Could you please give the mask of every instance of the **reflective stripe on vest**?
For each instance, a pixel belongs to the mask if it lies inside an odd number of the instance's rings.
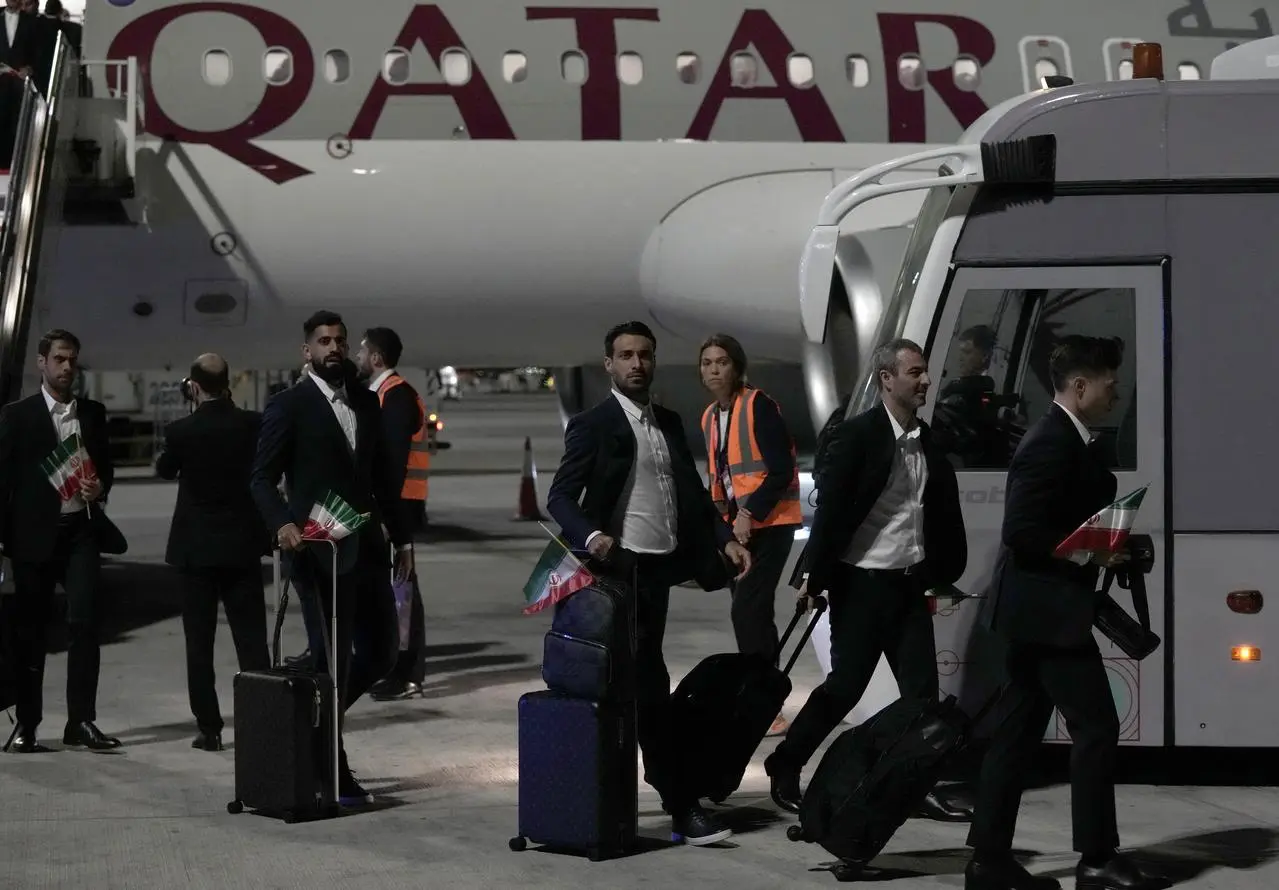
[[[404,500],[426,501],[428,495],[430,456],[427,423],[428,412],[419,395],[414,391],[414,397],[420,412],[421,424],[410,440],[405,479],[400,495]],[[407,383],[402,377],[393,373],[384,380],[377,390],[380,406],[384,403],[385,394],[396,386]]]
[[[760,391],[748,387],[737,395],[729,412],[729,440],[727,444],[727,467],[736,503],[741,506],[762,485],[767,474],[767,468],[755,438],[753,403]],[[718,463],[719,443],[719,403],[712,403],[703,414],[702,427],[707,449],[711,497],[721,514],[728,520],[727,493],[721,480]],[[752,517],[752,528],[803,523],[798,468],[796,464],[789,486],[767,517]],[[793,438],[789,446],[793,461],[797,456]]]

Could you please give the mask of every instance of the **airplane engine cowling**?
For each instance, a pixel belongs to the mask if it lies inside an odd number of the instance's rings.
[[[652,316],[663,329],[695,343],[714,331],[729,332],[741,340],[751,358],[802,364],[813,427],[820,427],[843,392],[859,377],[859,357],[870,357],[865,342],[875,337],[881,304],[895,280],[910,229],[882,229],[913,219],[918,201],[875,201],[849,219],[845,231],[879,229],[840,236],[825,341],[807,343],[801,323],[798,283],[801,256],[824,198],[842,174],[827,169],[768,173],[723,182],[692,195],[670,211],[649,237],[641,265],[641,292]]]

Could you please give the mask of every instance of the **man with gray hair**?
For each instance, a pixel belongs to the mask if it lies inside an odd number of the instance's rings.
[[[931,383],[922,349],[911,340],[897,339],[877,348],[872,360],[882,398],[872,409],[838,423],[829,435],[823,476],[803,569],[807,579],[798,596],[826,594],[829,602],[832,670],[792,722],[789,734],[765,763],[775,804],[794,813],[799,810],[801,770],[829,734],[861,699],[882,653],[888,659],[903,697],[936,702],[938,695],[935,642],[926,591],[956,582],[966,568],[967,544],[954,469],[933,443],[929,428],[916,417]],[[919,814],[944,821],[965,821],[972,814],[930,793]]]

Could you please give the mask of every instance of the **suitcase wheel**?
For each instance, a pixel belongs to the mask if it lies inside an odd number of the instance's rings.
[[[237,815],[243,812],[244,807],[242,801],[238,800],[233,800],[226,805],[227,812],[232,815]]]
[[[512,837],[508,842],[508,846],[511,851],[516,852],[524,852],[527,848],[527,839],[522,836]]]
[[[587,857],[590,862],[598,862],[602,861],[607,857],[597,848],[589,848],[587,852]]]
[[[801,825],[797,824],[793,824],[788,827],[786,833],[787,839],[795,843],[803,839],[803,830]]]
[[[287,810],[282,813],[283,822],[287,824],[296,824],[299,820],[299,816],[294,810]]]
[[[860,863],[855,863],[845,862],[832,867],[832,873],[838,882],[852,882],[857,880],[862,876],[863,868]]]

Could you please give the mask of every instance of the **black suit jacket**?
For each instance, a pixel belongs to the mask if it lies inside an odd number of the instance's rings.
[[[377,397],[365,387],[348,384],[346,393],[357,420],[357,444],[353,455],[328,399],[309,376],[296,385],[275,395],[265,407],[250,483],[253,497],[271,535],[291,522],[302,529],[314,505],[331,490],[359,512],[373,514],[361,531],[339,542],[339,573],[350,572],[361,559],[368,564],[389,565],[389,552],[380,527],[384,522],[395,545],[410,543],[394,485],[395,470],[387,454]],[[282,476],[286,478],[287,504],[280,496],[278,485]]]
[[[1095,447],[1087,447],[1070,417],[1055,403],[1022,439],[1009,466],[1001,549],[992,579],[989,606],[985,612],[985,624],[1007,639],[1061,646],[1079,646],[1091,640],[1097,599],[1096,588],[1099,568],[1091,564],[1081,565],[1051,556],[1057,545],[1080,525],[1114,500],[1118,482]]]
[[[896,451],[894,432],[886,407],[882,404],[836,425],[830,435],[815,515],[801,564],[809,574],[809,590],[815,593],[826,590],[848,544],[888,484]],[[953,584],[961,577],[967,565],[967,543],[954,468],[933,441],[930,428],[921,419],[921,443],[928,474],[923,497],[925,555],[922,582],[928,588]]]
[[[398,494],[402,489],[406,476],[412,436],[419,431],[425,420],[419,408],[416,391],[407,382],[398,385],[387,391],[381,404],[383,429],[390,468],[393,472],[393,489]]]
[[[256,564],[269,549],[270,538],[250,491],[250,480],[262,416],[257,412],[239,409],[229,398],[204,402],[194,413],[166,425],[164,448],[155,465],[160,478],[180,480],[166,553],[167,563],[182,568],[246,567]]]
[[[549,490],[547,508],[573,548],[585,549],[587,536],[598,529],[608,533],[635,460],[636,441],[624,409],[611,393],[604,401],[570,419],[565,433],[565,452]],[[729,579],[720,553],[733,538],[731,527],[718,515],[692,456],[680,417],[674,412],[654,403],[653,413],[669,447],[677,499],[677,548],[672,557],[672,584],[695,578],[705,589],[720,589]]]
[[[52,557],[61,505],[58,495],[39,465],[59,444],[57,432],[42,390],[31,396],[5,406],[0,411],[0,540],[10,558],[19,561],[42,562]],[[103,403],[80,397],[75,405],[83,442],[104,488],[98,503],[90,506],[93,515],[99,514],[113,484],[113,471],[108,440],[105,408]]]

